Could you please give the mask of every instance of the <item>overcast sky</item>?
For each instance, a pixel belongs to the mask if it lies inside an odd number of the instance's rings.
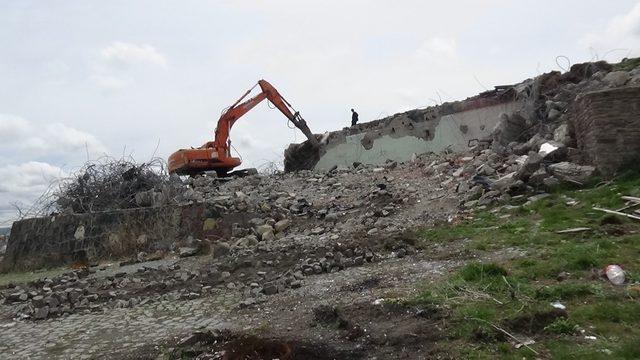
[[[210,138],[221,111],[262,78],[269,80],[301,112],[314,132],[334,131],[350,123],[350,107],[358,111],[363,122],[406,110],[471,96],[493,86],[514,83],[558,67],[556,57],[563,54],[573,63],[599,59],[616,61],[640,50],[640,4],[638,0],[509,1],[505,0],[395,1],[370,0],[354,1],[158,1],[0,1],[0,225],[7,224],[15,214],[10,203],[28,203],[41,194],[51,179],[69,173],[86,161],[107,154],[118,157],[126,154],[144,162],[154,155],[165,158],[177,148],[201,145]],[[262,103],[235,125],[231,136],[247,167],[257,167],[270,161],[281,161],[283,150],[289,143],[302,141],[304,135],[288,128],[284,116]]]

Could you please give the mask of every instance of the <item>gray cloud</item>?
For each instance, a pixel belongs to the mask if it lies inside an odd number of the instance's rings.
[[[61,123],[38,124],[17,116],[12,115],[0,114],[0,225],[10,222],[17,214],[12,204],[17,203],[24,207],[28,207],[47,190],[50,185],[67,174],[59,165],[49,163],[54,161],[59,163],[76,165],[82,159],[99,157],[107,153],[107,148],[93,135]],[[38,162],[33,159],[43,159]]]
[[[19,215],[16,206],[25,211],[29,209],[35,200],[45,193],[48,189],[56,184],[59,179],[65,176],[65,172],[60,168],[47,163],[32,161],[20,164],[0,166],[0,201],[0,226],[4,225],[8,225]]]
[[[148,65],[148,64],[166,67],[168,63],[166,57],[162,54],[154,47],[148,44],[136,44],[116,41],[101,50],[101,56],[104,61],[112,65],[117,66],[144,65]]]
[[[8,154],[18,159],[24,156],[36,156],[47,157],[60,156],[64,157],[75,156],[80,152],[83,156],[96,157],[107,153],[106,147],[92,134],[73,128],[61,123],[39,124],[33,123],[14,115],[0,114],[0,154]]]
[[[60,168],[47,163],[31,161],[17,165],[7,165],[0,167],[0,177],[3,181],[0,184],[0,193],[7,193],[19,198],[32,198],[41,195],[51,183],[65,175],[64,171]]]
[[[168,61],[165,55],[158,51],[154,46],[147,44],[138,44],[116,41],[100,50],[96,60],[93,65],[93,74],[89,77],[98,87],[107,92],[114,92],[122,89],[134,83],[134,73],[141,68],[150,66],[165,69],[168,67]]]
[[[627,13],[616,16],[608,22],[605,28],[596,30],[586,35],[581,39],[581,43],[585,46],[590,47],[595,53],[594,55],[599,59],[609,60],[619,58],[623,56],[640,56],[640,3],[638,3]]]

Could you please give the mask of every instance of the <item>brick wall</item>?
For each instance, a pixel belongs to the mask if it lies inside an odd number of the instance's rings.
[[[640,160],[640,87],[627,87],[586,93],[579,96],[570,109],[569,120],[575,134],[577,145],[582,155],[583,162],[594,165],[603,175],[610,176],[627,165],[632,164]]]

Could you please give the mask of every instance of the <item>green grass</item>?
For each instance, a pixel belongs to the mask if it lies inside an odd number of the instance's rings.
[[[616,301],[609,300],[591,304],[588,304],[577,309],[575,313],[577,317],[583,320],[589,319],[606,321],[614,323],[624,323],[631,324],[640,322],[640,303],[631,301],[626,301],[623,299],[619,299]]]
[[[429,287],[411,302],[444,306],[451,308],[448,330],[450,338],[465,344],[459,347],[459,356],[473,358],[527,358],[544,357],[564,359],[627,359],[640,358],[640,347],[634,345],[640,337],[640,285],[617,287],[598,277],[599,271],[609,264],[621,264],[631,281],[640,281],[640,222],[595,211],[593,207],[617,209],[625,205],[619,196],[626,195],[640,197],[640,171],[625,173],[613,182],[581,189],[557,188],[549,197],[519,208],[493,208],[476,213],[473,218],[457,224],[446,224],[420,232],[424,243],[443,243],[464,239],[468,250],[490,252],[507,247],[516,247],[528,254],[521,258],[494,263],[473,262],[462,267],[446,281]],[[539,355],[526,348],[515,349],[506,343],[508,339],[492,325],[517,333],[536,329],[530,336],[537,341],[532,347]],[[550,303],[559,301],[566,306],[566,314],[557,318],[549,317],[554,310]],[[570,234],[557,234],[558,230],[588,226],[592,231]],[[585,333],[596,335],[597,341],[584,340]],[[517,324],[528,324],[523,328],[517,328]]]
[[[471,282],[474,281],[482,281],[489,278],[494,278],[508,275],[507,272],[503,267],[492,263],[486,264],[474,262],[466,265],[459,271],[459,275],[461,279]]]
[[[629,71],[634,69],[638,67],[640,67],[640,58],[632,58],[630,59],[626,59],[619,63],[613,65],[613,69],[616,71]]]
[[[557,284],[543,286],[536,290],[535,297],[536,299],[547,300],[568,300],[593,295],[597,295],[602,293],[602,286],[599,284],[590,284],[582,282],[574,283],[568,283],[565,282]]]
[[[56,267],[58,268],[44,269],[35,271],[19,272],[4,273],[0,273],[0,286],[4,286],[10,283],[15,284],[27,283],[28,282],[33,281],[47,277],[51,278],[52,277],[58,276],[70,270],[66,267]]]
[[[552,323],[548,325],[544,328],[544,331],[552,334],[563,335],[568,335],[575,334],[577,329],[577,325],[570,320],[561,318],[556,320]]]

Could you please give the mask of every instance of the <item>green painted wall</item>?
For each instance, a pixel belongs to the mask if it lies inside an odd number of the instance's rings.
[[[328,170],[335,165],[349,167],[355,162],[367,164],[382,164],[387,160],[408,161],[414,153],[419,154],[430,152],[440,152],[448,148],[455,152],[460,152],[468,149],[468,141],[472,139],[479,139],[487,137],[496,125],[502,113],[512,113],[521,107],[520,103],[512,102],[445,116],[439,119],[431,120],[437,122],[432,140],[427,140],[414,136],[383,135],[374,139],[372,148],[368,150],[361,145],[361,141],[365,135],[364,133],[347,136],[345,142],[329,145],[326,152],[315,166],[315,170]],[[414,122],[416,127],[422,127],[427,130],[434,125],[426,122]],[[466,133],[461,130],[462,125],[466,126]]]

